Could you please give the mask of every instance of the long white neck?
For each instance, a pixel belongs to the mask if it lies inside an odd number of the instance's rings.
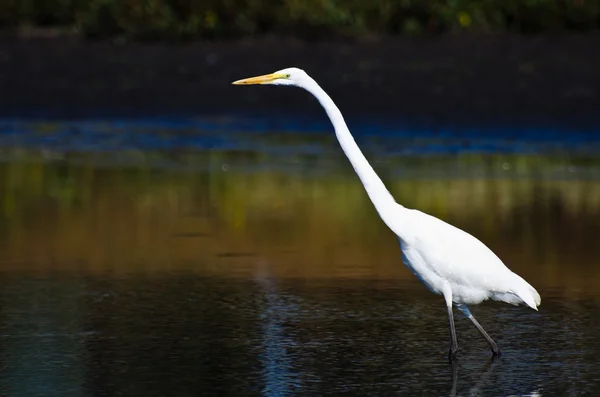
[[[343,150],[363,184],[368,195],[384,222],[388,223],[387,217],[390,213],[389,208],[392,206],[398,206],[394,199],[361,151],[350,132],[340,111],[333,101],[329,96],[313,79],[303,87],[317,98],[320,103],[327,113],[333,125],[338,140]]]

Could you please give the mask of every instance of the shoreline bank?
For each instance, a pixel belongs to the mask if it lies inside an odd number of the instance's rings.
[[[34,116],[74,118],[92,115],[121,117],[258,113],[264,115],[284,113],[322,117],[322,111],[317,102],[297,90],[272,87],[235,87],[230,84],[233,80],[290,66],[302,67],[327,90],[345,114],[351,117],[380,117],[434,125],[476,123],[567,125],[581,127],[600,126],[600,33],[583,35],[531,36],[504,35],[470,36],[442,36],[433,38],[387,38],[358,42],[331,40],[310,43],[286,38],[264,37],[232,41],[198,42],[181,44],[149,43],[116,43],[105,41],[87,41],[76,37],[30,38],[0,37],[0,117],[29,117]]]

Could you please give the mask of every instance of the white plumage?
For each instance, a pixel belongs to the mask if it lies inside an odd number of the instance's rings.
[[[419,211],[404,208],[400,210],[408,214],[404,218],[415,226],[411,234],[400,240],[404,261],[411,271],[433,292],[443,294],[445,285],[450,284],[453,302],[459,304],[477,304],[487,299],[492,299],[513,304],[524,303],[536,311],[540,301],[540,297],[536,290],[518,275],[509,270],[491,250],[475,237],[439,219]]]
[[[453,359],[458,349],[454,325],[452,309],[453,304],[467,316],[486,340],[494,356],[501,354],[496,344],[483,329],[470,312],[467,305],[476,304],[488,299],[500,301],[515,305],[524,304],[536,310],[541,302],[540,296],[535,289],[522,278],[507,268],[499,258],[485,245],[475,237],[437,218],[417,210],[406,208],[396,202],[360,150],[350,132],[339,109],[321,87],[301,69],[287,68],[271,74],[235,81],[234,84],[265,84],[298,86],[305,89],[317,98],[327,113],[333,125],[339,142],[364,186],[366,191],[383,221],[399,238],[404,263],[419,280],[431,291],[444,297],[447,305],[451,332],[451,343],[449,359]]]

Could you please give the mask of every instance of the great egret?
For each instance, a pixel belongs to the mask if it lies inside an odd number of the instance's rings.
[[[497,345],[474,317],[467,306],[491,299],[515,305],[525,304],[536,311],[541,302],[540,295],[529,283],[506,267],[500,259],[483,243],[471,235],[435,217],[414,209],[407,208],[397,203],[362,153],[352,136],[340,111],[326,92],[303,70],[296,68],[287,68],[270,74],[238,80],[232,83],[238,85],[261,84],[295,86],[305,89],[319,101],[331,120],[338,140],[383,221],[399,238],[404,263],[417,278],[431,291],[444,297],[448,313],[451,336],[451,345],[448,356],[450,361],[454,359],[458,349],[452,308],[453,304],[469,318],[487,342],[494,356],[499,356],[501,352]]]

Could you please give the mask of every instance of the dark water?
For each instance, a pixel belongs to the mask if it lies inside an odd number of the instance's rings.
[[[483,137],[468,131],[418,134],[361,128],[357,139],[399,201],[446,219],[480,237],[512,268],[533,284],[543,297],[540,311],[488,302],[472,310],[505,353],[492,362],[486,345],[469,321],[456,312],[460,357],[456,367],[446,362],[449,334],[443,299],[426,291],[402,265],[396,239],[381,223],[330,132],[302,126],[282,131],[246,121],[211,120],[176,124],[117,122],[3,122],[1,129],[0,244],[0,392],[13,396],[182,396],[391,395],[564,396],[595,395],[600,385],[600,269],[599,265],[600,183],[599,142],[592,133],[574,131],[562,140],[561,134],[489,133]]]
[[[232,280],[177,274],[159,277],[72,277],[58,274],[44,277],[13,274],[2,278],[2,387],[5,395],[269,395],[504,395],[594,395],[598,389],[600,310],[592,298],[566,302],[547,293],[539,314],[520,308],[490,304],[477,310],[479,319],[505,350],[503,358],[490,362],[488,348],[467,320],[457,316],[457,326],[462,349],[456,371],[445,360],[448,338],[444,304],[411,283],[380,281]]]

